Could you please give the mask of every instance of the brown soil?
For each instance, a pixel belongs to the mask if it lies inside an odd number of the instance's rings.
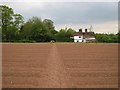
[[[2,83],[3,88],[66,88],[64,87],[71,88],[117,88],[118,86],[118,44],[81,44],[69,43],[71,44],[63,43],[60,44],[56,43],[52,43],[48,44],[3,44],[3,48],[2,55],[3,53],[2,60],[2,77],[3,75]]]

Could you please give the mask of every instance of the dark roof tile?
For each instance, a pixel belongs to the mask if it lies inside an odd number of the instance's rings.
[[[76,32],[75,31],[74,36],[84,35],[82,36],[89,37],[95,37],[95,33],[93,32]]]

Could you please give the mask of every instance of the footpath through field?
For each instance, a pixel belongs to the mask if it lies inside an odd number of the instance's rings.
[[[51,88],[62,88],[60,87],[64,88],[67,88],[68,86],[69,81],[69,77],[66,71],[65,72],[65,67],[63,61],[62,63],[62,59],[55,44],[53,44],[49,55],[48,58],[47,63],[48,69],[47,73],[48,71],[48,87]]]

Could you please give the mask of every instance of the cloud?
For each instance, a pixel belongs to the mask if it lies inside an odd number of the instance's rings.
[[[118,33],[118,22],[116,21],[112,21],[110,22],[98,23],[94,24],[80,24],[82,23],[76,24],[72,23],[66,24],[56,25],[56,30],[60,30],[62,28],[63,29],[67,27],[67,28],[71,28],[72,26],[72,30],[73,28],[76,32],[77,31],[81,28],[83,29],[83,33],[85,28],[89,29],[91,25],[92,25],[93,29],[92,31],[94,31],[96,33]]]
[[[34,16],[37,16],[42,18],[43,19],[47,18],[51,19],[54,23],[57,29],[64,27],[71,26],[71,28],[75,28],[77,30],[81,26],[85,26],[87,27],[91,25],[94,25],[98,33],[98,30],[100,30],[100,32],[114,32],[111,30],[114,30],[115,24],[111,23],[112,22],[117,22],[118,18],[118,3],[116,2],[34,2],[36,1],[26,2],[23,1],[19,2],[3,2],[2,4],[8,5],[14,9],[15,13],[19,13],[23,15],[26,21],[30,18]]]
[[[1,0],[4,2],[12,2],[10,1],[15,2],[24,2],[22,1],[27,2],[73,2],[73,0],[28,0],[30,1],[26,0]],[[119,2],[119,0],[74,0],[74,2]]]
[[[98,33],[118,33],[118,22],[116,21],[113,21],[109,22],[101,23],[94,25],[95,27],[94,26],[94,31]]]

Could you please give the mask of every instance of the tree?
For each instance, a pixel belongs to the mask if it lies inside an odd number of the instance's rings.
[[[14,14],[13,17],[14,18],[13,22],[14,26],[18,28],[20,31],[20,29],[24,22],[24,19],[22,15],[18,14]]]
[[[97,42],[108,43],[118,43],[118,34],[96,34],[96,38]]]
[[[42,21],[41,18],[36,17],[32,17],[32,18],[28,20],[29,21],[25,23],[20,31],[21,33],[22,35],[23,33],[24,38],[28,40],[33,40],[39,42],[48,42],[54,39],[54,34],[55,34],[58,32],[54,30],[53,22],[50,20],[46,19]]]
[[[118,38],[118,43],[120,43],[120,28],[117,34]]]
[[[53,21],[49,19],[44,19],[43,22],[49,31],[50,31],[54,30],[55,26],[54,28]]]
[[[69,36],[73,36],[73,35],[75,32],[76,31],[71,28],[70,27],[67,31],[67,35]]]
[[[43,21],[43,25],[44,24],[46,28],[48,33],[49,33],[50,38],[55,40],[55,35],[57,34],[57,30],[56,32],[55,28],[53,24],[55,23],[51,20],[49,19],[44,19]]]
[[[8,37],[6,37],[9,42],[12,41],[14,41],[16,39],[17,31],[18,29],[14,26],[9,26],[7,30],[6,35]]]
[[[21,28],[19,32],[20,32],[20,35],[21,39],[29,40],[31,35],[31,28],[33,27],[33,23],[28,21],[28,22],[25,23]]]
[[[0,5],[1,11],[1,17],[0,18],[2,22],[2,33],[3,39],[6,38],[8,39],[8,35],[7,37],[6,34],[8,31],[8,27],[11,26],[13,17],[12,17],[14,13],[12,8],[7,7],[9,6],[4,5]]]
[[[72,37],[75,31],[73,29],[69,28],[70,29],[64,28],[66,29],[62,29],[57,33],[56,38],[56,40],[59,42],[72,42],[74,40],[69,37]]]
[[[2,22],[2,33],[3,41],[6,40],[4,41],[8,40],[6,41],[16,40],[17,38],[16,39],[17,35],[19,35],[19,31],[21,27],[22,26],[24,21],[22,15],[18,14],[14,14],[14,13],[13,9],[7,6],[3,5],[0,6],[1,10],[1,17],[0,18]]]
[[[71,28],[69,28],[66,33],[66,37],[68,37],[68,41],[67,39],[68,42],[72,42],[75,41],[71,38],[69,37],[73,37],[73,36],[75,32],[76,31]]]

